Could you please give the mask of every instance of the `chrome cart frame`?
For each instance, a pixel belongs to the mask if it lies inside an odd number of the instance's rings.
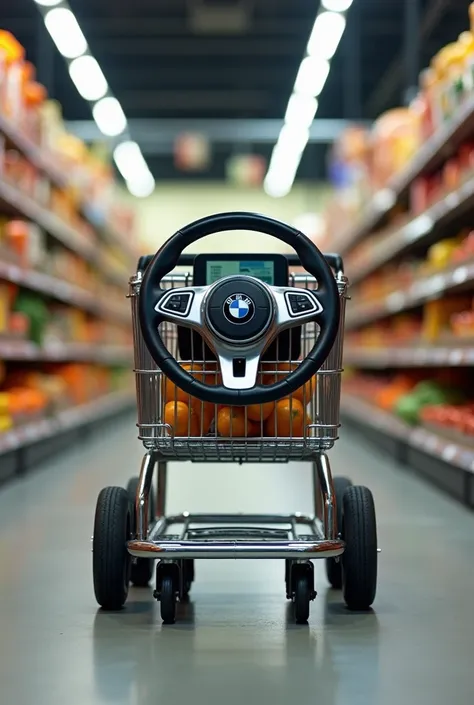
[[[247,411],[245,418],[245,437],[234,434],[224,437],[216,429],[206,432],[201,422],[201,433],[192,435],[190,418],[187,433],[178,436],[164,419],[165,391],[166,380],[152,359],[143,339],[138,318],[138,298],[142,277],[140,270],[130,281],[129,295],[132,306],[139,437],[147,450],[142,462],[135,502],[136,525],[133,537],[127,544],[128,552],[136,559],[159,559],[165,562],[180,562],[188,559],[281,558],[304,563],[317,558],[336,558],[343,553],[345,545],[338,533],[335,496],[329,461],[326,453],[338,438],[345,305],[348,281],[339,269],[334,273],[340,298],[341,316],[337,338],[311,389],[304,391],[303,404],[311,413],[303,431],[278,436],[276,421],[274,435],[264,429],[263,411],[258,437],[247,437]],[[187,460],[198,462],[286,462],[292,460],[312,462],[314,513],[310,516],[297,513],[285,515],[245,514],[191,514],[187,512],[174,516],[166,516],[166,494],[168,461]],[[169,349],[179,360],[176,329],[173,324],[163,323],[162,335]],[[161,282],[167,288],[187,286],[193,275],[177,270]],[[303,325],[301,333],[303,357],[312,346],[318,333],[315,324]],[[317,281],[303,272],[289,275],[289,285],[317,289]],[[155,468],[157,468],[157,494],[155,519],[150,522],[149,502]],[[281,375],[277,352],[274,370],[271,366],[262,374]],[[180,527],[177,534],[168,533],[173,525]],[[202,356],[196,357],[193,352],[191,366]]]

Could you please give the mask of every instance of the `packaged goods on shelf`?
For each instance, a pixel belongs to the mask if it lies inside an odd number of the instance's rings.
[[[420,74],[419,93],[408,108],[398,108],[383,114],[365,134],[364,149],[358,152],[358,173],[362,179],[346,184],[345,190],[338,192],[335,199],[338,205],[332,204],[328,213],[328,228],[345,247],[352,247],[362,233],[384,223],[387,230],[401,228],[404,219],[414,218],[454,192],[460,191],[473,176],[474,148],[471,130],[465,128],[465,121],[470,120],[474,112],[474,40],[473,11],[471,6],[469,10],[471,26],[454,41],[442,48],[432,60],[429,68]],[[344,134],[333,152],[333,159],[339,171],[345,172],[351,165],[352,152],[339,147],[347,139]],[[354,227],[354,218],[361,224]]]
[[[136,265],[133,211],[118,204],[110,158],[67,133],[59,104],[49,101],[44,87],[36,82],[35,69],[26,59],[24,49],[12,35],[0,29],[0,361],[0,454],[40,439],[49,439],[60,431],[112,413],[130,402],[130,381],[131,335],[129,317],[125,302],[126,278]]]

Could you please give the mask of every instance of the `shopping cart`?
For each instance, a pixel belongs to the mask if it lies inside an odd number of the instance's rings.
[[[194,559],[285,559],[286,597],[293,601],[296,622],[303,623],[308,620],[310,603],[315,597],[313,559],[325,558],[328,581],[335,588],[342,588],[344,600],[350,609],[368,609],[375,598],[377,571],[377,541],[374,505],[370,491],[343,477],[332,478],[327,452],[338,438],[344,315],[348,282],[338,255],[322,255],[312,242],[296,230],[280,222],[252,213],[223,213],[193,223],[171,237],[154,257],[142,258],[130,284],[134,341],[139,437],[146,449],[139,477],[131,478],[127,489],[112,486],[101,491],[97,503],[93,541],[93,570],[96,599],[103,608],[120,609],[126,601],[130,582],[137,586],[149,585],[157,558],[155,597],[160,601],[163,622],[175,622],[177,600],[185,601],[194,581]],[[312,463],[314,514],[192,514],[166,515],[166,489],[168,461],[205,462],[274,462],[307,461]],[[215,255],[207,270],[218,275],[212,283],[196,286],[197,257],[181,254],[186,247],[212,232],[248,230],[270,234],[296,249],[296,255],[284,259],[284,286],[265,282],[265,274],[252,275],[253,262],[239,262],[241,273],[219,276],[228,266],[216,268]],[[282,255],[270,255],[266,273],[281,270]],[[157,466],[157,494],[155,503],[152,479]]]

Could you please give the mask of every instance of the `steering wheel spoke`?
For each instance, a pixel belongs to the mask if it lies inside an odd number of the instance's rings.
[[[200,328],[203,324],[203,304],[204,298],[209,286],[202,286],[200,287],[192,287],[176,288],[165,291],[160,295],[154,309],[162,319],[186,326]]]
[[[252,389],[256,384],[261,352],[252,352],[245,354],[234,351],[233,353],[221,350],[217,350],[223,385],[226,389],[241,390]]]
[[[303,324],[310,321],[317,321],[318,317],[323,313],[324,308],[316,293],[310,290],[293,287],[280,287],[272,286],[271,289],[276,302],[276,323],[278,328],[281,329]]]

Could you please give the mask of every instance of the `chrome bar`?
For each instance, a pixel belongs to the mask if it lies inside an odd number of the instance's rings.
[[[343,553],[345,545],[343,540],[302,541],[260,541],[220,540],[205,541],[193,540],[163,540],[154,542],[134,540],[127,542],[127,548],[131,556],[155,559],[162,559],[169,558],[175,560],[190,558],[197,559],[293,559],[297,560],[302,558],[313,559],[336,557]]]
[[[157,485],[157,494],[156,509],[157,517],[164,517],[166,513],[166,505],[167,483],[167,461],[158,460]]]
[[[335,509],[335,498],[329,461],[326,454],[322,453],[315,457],[315,463],[317,470],[322,493],[323,503],[322,509],[323,511],[323,521],[325,537],[329,540],[334,540],[337,534],[337,519]]]
[[[230,514],[214,514],[192,513],[185,512],[183,513],[166,517],[169,526],[182,523],[197,524],[201,523],[210,524],[285,524],[291,525],[293,521],[297,524],[307,525],[312,526],[314,520],[313,516],[298,513],[290,514],[246,514],[242,513]]]
[[[321,486],[319,478],[318,464],[316,460],[312,462],[312,473],[313,495],[313,501],[314,513],[315,517],[321,521],[323,520],[322,499],[322,495]]]
[[[148,507],[150,490],[152,482],[154,465],[155,465],[155,455],[151,452],[147,452],[144,456],[142,461],[136,499],[135,497],[136,519],[137,523],[136,530],[137,538],[144,539],[147,537],[148,529]]]
[[[169,526],[169,523],[166,517],[160,517],[156,522],[151,530],[149,535],[148,540],[152,542],[157,540],[158,538],[162,537],[166,530]]]

